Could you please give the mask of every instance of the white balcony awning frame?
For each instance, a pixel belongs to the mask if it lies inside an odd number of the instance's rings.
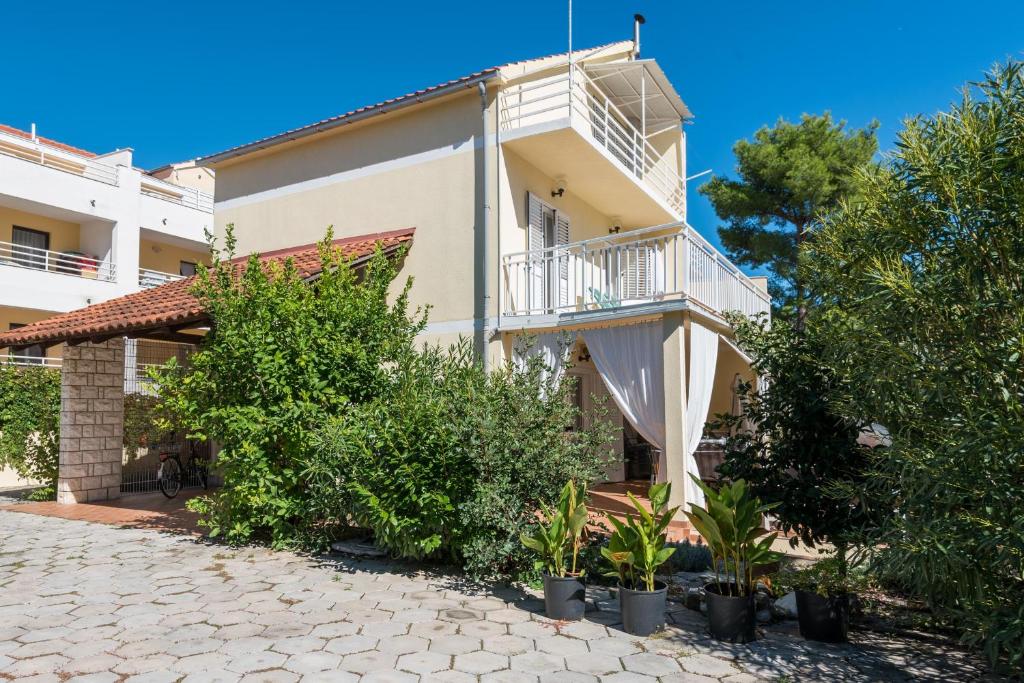
[[[692,118],[692,114],[655,60],[632,60],[634,61],[599,63],[583,63],[582,67],[593,82],[601,88],[615,106],[624,114],[642,123],[648,137],[679,126],[683,120]]]

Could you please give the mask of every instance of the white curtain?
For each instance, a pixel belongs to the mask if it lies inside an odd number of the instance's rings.
[[[643,438],[660,450],[665,451],[665,440],[662,329],[660,322],[584,330],[583,334],[592,359],[620,411]]]
[[[695,454],[700,442],[708,415],[716,370],[719,342],[719,334],[695,322],[691,322],[689,339],[690,355],[687,371],[688,379],[685,423],[686,447],[686,460],[685,460],[687,491],[686,502],[701,506],[705,504],[704,493],[688,475],[700,476]]]
[[[526,348],[521,347],[525,340],[520,339],[514,353],[514,363],[521,370],[525,369],[529,358],[540,356],[544,364],[550,371],[546,370],[542,376],[544,380],[552,379],[554,387],[558,386],[565,371],[567,356],[575,344],[576,332],[552,332],[532,336],[533,345]]]

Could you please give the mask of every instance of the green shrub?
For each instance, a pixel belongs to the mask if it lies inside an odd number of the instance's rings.
[[[387,392],[394,364],[409,351],[423,321],[408,314],[407,286],[391,305],[387,292],[397,272],[395,262],[378,251],[358,276],[337,249],[329,246],[330,234],[321,245],[322,275],[308,283],[289,261],[263,263],[254,255],[243,265],[229,263],[215,249],[213,267],[201,270],[192,291],[213,320],[212,329],[184,369],[173,360],[152,374],[168,409],[193,438],[212,439],[221,444],[218,462],[225,484],[216,494],[192,504],[210,530],[232,542],[244,542],[254,537],[267,538],[276,546],[293,545],[299,532],[313,523],[306,483],[301,476],[318,428],[353,406],[368,403]],[[232,230],[227,231],[226,256],[233,256],[234,240]]]
[[[527,576],[533,573],[533,558],[519,540],[537,525],[536,512],[544,505],[555,504],[566,480],[589,481],[598,477],[613,457],[608,448],[612,430],[599,407],[591,428],[568,432],[567,425],[576,424],[577,410],[569,398],[575,389],[569,378],[556,387],[539,359],[531,359],[523,372],[509,364],[487,375],[474,359],[468,339],[450,349],[429,348],[404,356],[395,369],[394,392],[346,412],[325,426],[304,475],[310,483],[310,505],[317,518],[331,526],[351,521],[373,530],[377,542],[399,557],[438,557],[459,563],[474,576],[514,575]]]
[[[828,363],[846,379],[842,408],[847,415],[884,425],[892,437],[891,447],[875,449],[866,497],[878,510],[889,511],[880,533],[866,540],[887,550],[875,558],[941,615],[958,623],[969,643],[982,646],[992,660],[1024,673],[1024,526],[1020,509],[1024,491],[1024,216],[1024,65],[1014,62],[995,70],[948,112],[909,121],[889,162],[859,178],[859,200],[827,219],[805,256],[824,310],[818,315],[827,329]]]
[[[56,495],[56,484],[58,476],[61,382],[59,370],[40,366],[18,366],[0,362],[0,466],[10,466],[23,478],[44,483],[43,487],[34,491],[30,496],[36,499],[53,499]]]

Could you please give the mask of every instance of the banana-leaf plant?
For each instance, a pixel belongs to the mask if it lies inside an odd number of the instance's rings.
[[[668,482],[651,486],[648,495],[651,505],[651,512],[631,493],[626,493],[639,515],[627,517],[625,523],[611,516],[607,517],[614,530],[607,547],[602,548],[601,553],[614,569],[606,575],[617,577],[621,585],[634,589],[654,591],[656,570],[670,558],[676,548],[666,548],[667,530],[679,507],[668,509],[671,487]]]
[[[562,489],[558,503],[552,508],[542,502],[541,506],[544,519],[530,535],[521,534],[521,541],[524,546],[538,553],[539,557],[535,564],[536,568],[556,577],[577,576],[577,562],[583,539],[583,535],[588,519],[588,512],[585,502],[587,492],[585,484],[578,486],[571,479]],[[571,565],[567,568],[566,553],[571,555]]]
[[[728,576],[733,575],[738,596],[750,595],[755,588],[754,568],[776,562],[783,556],[770,548],[778,534],[768,532],[763,526],[764,514],[778,504],[765,504],[759,499],[751,495],[744,480],[740,479],[730,483],[724,483],[717,492],[709,487],[697,477],[692,478],[704,492],[706,500],[705,508],[691,503],[691,511],[685,514],[690,522],[706,541],[712,554],[716,587],[720,595],[732,594],[722,591],[729,585]],[[725,587],[720,574],[723,570],[726,576]]]

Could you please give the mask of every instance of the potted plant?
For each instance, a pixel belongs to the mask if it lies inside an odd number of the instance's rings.
[[[521,534],[521,540],[524,546],[537,552],[540,556],[536,563],[537,568],[542,570],[546,614],[549,618],[561,620],[581,620],[585,610],[585,584],[583,573],[577,570],[577,561],[582,542],[582,536],[588,520],[588,512],[585,504],[586,485],[577,486],[571,479],[562,489],[558,503],[553,509],[542,503],[542,509],[545,520],[540,523],[532,535]],[[571,560],[567,566],[567,552]]]
[[[713,637],[720,640],[746,643],[756,639],[755,568],[779,561],[781,554],[770,550],[777,533],[769,534],[763,527],[763,514],[775,505],[765,504],[750,494],[743,479],[722,485],[718,493],[696,478],[692,477],[705,493],[706,503],[704,509],[692,503],[687,518],[708,543],[715,571],[715,581],[705,586],[710,630]]]
[[[857,582],[850,574],[843,555],[835,554],[806,568],[779,572],[775,578],[776,591],[795,591],[798,621],[801,635],[806,639],[823,642],[840,643],[847,641],[851,596]]]
[[[612,564],[613,570],[607,574],[618,578],[618,592],[624,630],[633,635],[646,636],[664,627],[667,585],[655,579],[656,570],[670,558],[675,551],[675,547],[666,547],[666,531],[678,508],[668,508],[670,483],[654,484],[648,492],[651,508],[650,512],[631,493],[627,494],[639,515],[627,517],[624,523],[613,517],[607,517],[614,529],[607,547],[602,548],[602,555]]]

